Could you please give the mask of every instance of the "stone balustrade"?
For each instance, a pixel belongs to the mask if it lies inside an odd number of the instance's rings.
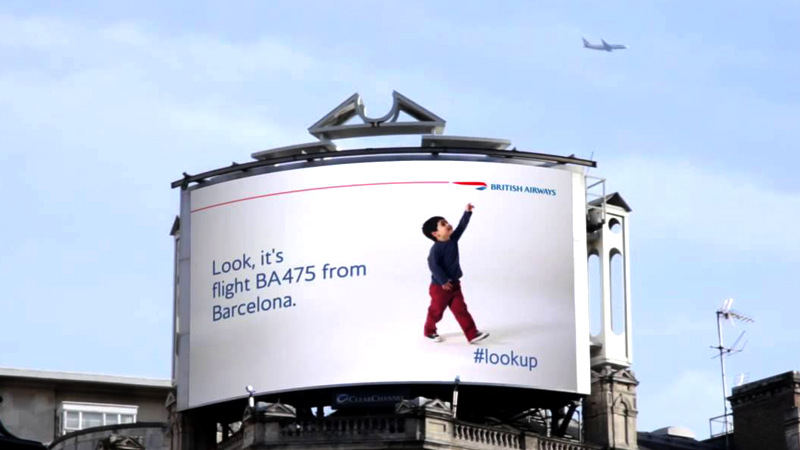
[[[311,445],[320,450],[355,450],[383,448],[407,449],[436,447],[440,448],[472,450],[598,450],[599,447],[562,439],[546,437],[534,433],[517,431],[456,421],[451,418],[440,415],[428,416],[424,414],[411,415],[398,414],[389,416],[353,417],[333,417],[318,419],[298,420],[294,418],[272,418],[256,415],[244,421],[242,429],[217,445],[217,450],[244,450],[266,448],[300,449]]]
[[[454,436],[456,440],[467,441],[473,443],[484,444],[493,447],[516,449],[520,449],[520,434],[484,427],[455,422],[453,426],[454,428]]]
[[[400,417],[391,417],[349,418],[340,418],[320,419],[301,421],[294,421],[281,425],[279,435],[284,439],[318,437],[323,437],[327,438],[366,435],[401,435],[405,433],[406,418]]]
[[[581,443],[551,438],[539,438],[537,450],[596,450],[602,447],[600,447]]]
[[[243,447],[243,432],[240,430],[218,444],[217,445],[217,450],[241,450]]]

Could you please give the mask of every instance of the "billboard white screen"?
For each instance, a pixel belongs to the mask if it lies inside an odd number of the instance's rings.
[[[189,408],[241,396],[247,384],[262,393],[362,383],[451,383],[457,375],[462,382],[588,393],[589,383],[585,285],[586,255],[582,175],[565,170],[514,164],[460,161],[394,161],[332,165],[262,174],[200,188],[191,191],[191,234]],[[432,277],[428,257],[434,242],[422,235],[422,223],[431,216],[443,216],[456,228],[469,202],[475,206],[468,224],[457,242],[461,268],[460,291],[477,329],[491,334],[487,339],[471,345],[449,307],[436,327],[444,342],[436,343],[423,336],[431,302]],[[437,307],[451,305],[453,294],[437,290]]]

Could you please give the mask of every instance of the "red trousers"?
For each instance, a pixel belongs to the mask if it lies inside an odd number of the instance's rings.
[[[427,318],[424,328],[424,334],[427,336],[437,332],[436,325],[442,318],[445,310],[449,307],[454,316],[468,340],[471,340],[477,336],[478,331],[472,317],[467,308],[461,289],[460,283],[455,282],[451,290],[447,291],[441,285],[435,284],[431,284],[429,290],[431,298],[431,302],[428,309]]]

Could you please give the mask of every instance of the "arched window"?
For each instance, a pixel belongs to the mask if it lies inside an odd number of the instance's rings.
[[[625,303],[625,277],[623,255],[616,249],[612,249],[610,263],[610,283],[611,317],[611,327],[613,332],[617,335],[622,335],[625,331],[626,316]]]
[[[602,328],[602,282],[600,258],[596,252],[589,254],[588,263],[588,277],[589,299],[589,310],[590,334],[593,336],[598,336]]]

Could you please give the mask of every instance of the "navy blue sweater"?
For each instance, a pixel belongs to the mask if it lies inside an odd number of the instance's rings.
[[[449,281],[457,281],[463,276],[459,261],[459,256],[458,241],[468,224],[472,214],[470,211],[465,211],[453,233],[448,241],[436,241],[431,248],[428,259],[428,264],[432,274],[432,283],[442,285],[446,284]]]

